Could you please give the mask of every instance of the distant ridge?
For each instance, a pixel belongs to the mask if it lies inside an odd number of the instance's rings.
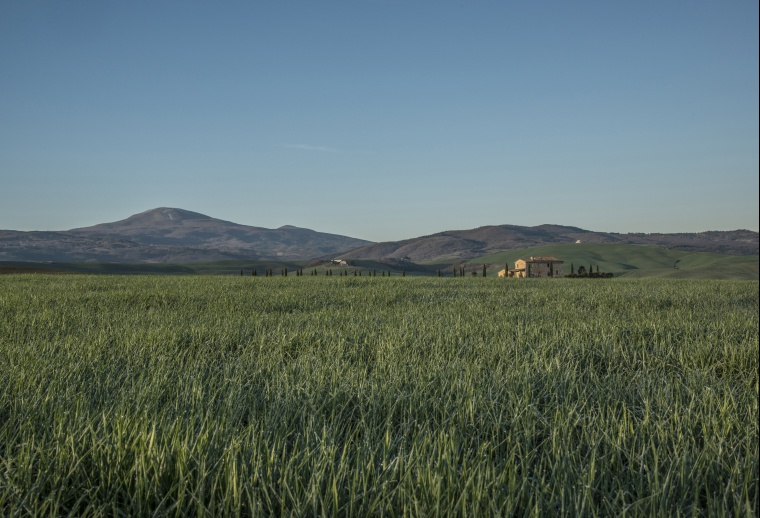
[[[0,260],[9,261],[17,260],[38,261],[42,260],[120,262],[187,262],[240,259],[303,260],[329,255],[339,254],[347,250],[370,243],[369,241],[287,225],[276,229],[242,225],[180,208],[160,207],[136,214],[122,220],[59,232],[32,232],[0,231]]]
[[[597,232],[567,226],[546,224],[533,227],[509,225],[484,226],[473,229],[448,231],[406,240],[369,244],[345,253],[346,257],[358,259],[405,259],[413,261],[465,260],[502,251],[554,244],[591,243],[607,243],[653,245],[676,250],[708,252],[735,255],[758,255],[759,249],[758,233],[749,230],[713,231],[696,233],[650,234],[635,233],[625,234]]]
[[[25,232],[0,229],[0,261],[111,262],[147,262],[170,263],[229,260],[305,261],[340,257],[346,259],[430,262],[462,261],[504,251],[547,245],[570,244],[577,242],[652,245],[675,250],[740,255],[759,255],[758,233],[750,230],[712,231],[696,233],[654,234],[633,233],[625,234],[597,232],[570,226],[544,224],[533,227],[510,225],[490,225],[467,230],[451,230],[411,239],[379,243],[287,225],[274,229],[237,224],[180,208],[160,207],[135,214],[123,220],[60,232]]]

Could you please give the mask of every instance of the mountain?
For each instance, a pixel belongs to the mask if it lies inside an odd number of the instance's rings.
[[[80,236],[62,232],[28,232],[0,230],[0,261],[76,262],[173,263],[241,259],[239,255],[212,250],[196,249],[188,247],[181,247],[146,245],[127,240]],[[245,259],[257,258],[250,255]]]
[[[666,234],[614,233],[596,232],[568,226],[544,225],[529,227],[510,225],[485,226],[467,230],[453,230],[401,241],[378,243],[286,225],[276,229],[248,226],[218,219],[183,209],[162,207],[131,216],[123,220],[59,232],[38,232],[0,231],[0,261],[16,261],[172,263],[229,260],[262,260],[293,261],[341,257],[359,260],[407,261],[463,261],[498,252],[540,246],[580,243],[603,243],[652,245],[675,250],[741,255],[758,255],[758,232],[745,230]]]
[[[573,227],[557,225],[542,225],[531,227],[508,225],[482,226],[476,229],[447,231],[407,240],[369,244],[342,254],[353,259],[404,259],[412,261],[447,261],[466,260],[502,251],[554,244],[589,243],[607,243],[653,245],[671,249],[698,252],[709,252],[736,255],[759,255],[758,233],[749,230],[717,231],[694,233],[652,234],[633,233],[627,234],[596,232]]]
[[[164,207],[146,211],[117,222],[100,224],[90,227],[73,229],[67,232],[77,236],[123,239],[146,245],[190,247],[239,254],[244,250],[249,255],[253,253],[260,258],[304,259],[333,254],[370,243],[368,241],[286,225],[276,229],[270,229],[243,225],[210,217],[202,214],[181,209]]]
[[[243,225],[218,219],[183,209],[163,207],[149,210],[119,221],[59,232],[32,232],[0,231],[0,260],[10,261],[15,260],[69,262],[74,261],[137,262],[184,262],[239,259],[305,260],[317,257],[339,254],[349,249],[368,244],[368,241],[291,226],[270,229]]]

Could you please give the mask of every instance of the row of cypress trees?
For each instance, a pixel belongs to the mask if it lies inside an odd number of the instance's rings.
[[[569,277],[602,276],[612,276],[609,274],[600,273],[598,263],[596,266],[596,271],[594,271],[594,265],[590,263],[587,271],[585,266],[580,266],[576,275],[574,264],[571,262],[570,273]],[[465,266],[453,266],[453,277],[465,277]],[[274,270],[270,268],[265,270],[265,276],[270,277],[274,276]],[[280,270],[279,276],[288,276],[288,269],[284,268]],[[381,277],[392,276],[392,271],[381,271]],[[350,275],[348,270],[339,270],[339,276],[348,276]],[[367,272],[368,276],[373,277],[377,277],[377,270],[372,270]],[[308,275],[318,277],[319,273],[315,267]],[[487,277],[487,265],[482,265],[482,276]],[[353,270],[353,276],[362,276],[362,270]],[[304,269],[295,271],[296,276],[304,276]],[[325,271],[325,276],[333,276],[333,270],[329,269]],[[251,276],[258,276],[257,269],[252,269]],[[437,269],[437,277],[442,277],[442,270]],[[505,263],[505,271],[509,271],[509,265]],[[402,278],[407,275],[404,269],[401,274]],[[472,271],[471,276],[477,276],[477,272]],[[244,272],[241,268],[240,275],[244,276]]]
[[[587,271],[584,266],[579,267],[577,275],[573,263],[571,263],[571,269],[570,276],[590,276],[595,274],[601,276],[598,263],[596,267],[595,273],[591,263]],[[465,277],[465,266],[454,266],[452,271],[453,277]],[[275,275],[273,269],[265,269],[265,277],[271,277]],[[377,269],[366,272],[369,277],[377,277]],[[339,276],[350,276],[349,270],[339,270]],[[392,276],[392,271],[381,271],[381,277]],[[288,268],[283,268],[278,275],[284,276],[288,276]],[[315,267],[308,275],[318,277],[319,273]],[[487,265],[482,265],[482,276],[487,277]],[[353,276],[362,276],[363,272],[360,270],[353,270]],[[333,276],[333,269],[327,269],[324,274],[326,276]],[[304,269],[295,271],[296,276],[304,276]],[[251,272],[251,276],[258,277],[258,271],[254,268]],[[442,269],[437,270],[437,277],[443,277]],[[469,274],[476,277],[478,272],[473,271]],[[401,274],[402,278],[406,276],[406,272],[404,269]],[[505,263],[505,270],[509,271],[509,265]],[[241,268],[240,275],[244,276],[244,272]]]
[[[265,277],[271,277],[275,276],[273,269],[265,269]],[[284,268],[280,270],[279,276],[288,276],[288,268]],[[381,271],[381,278],[386,276],[391,277],[392,275],[392,271]],[[348,270],[339,270],[339,276],[350,276]],[[377,277],[377,270],[367,271],[368,276],[373,277]],[[353,276],[362,276],[362,270],[353,270]],[[295,272],[295,276],[303,276],[305,270],[301,269]],[[257,269],[252,269],[250,275],[254,277],[258,277],[258,273]],[[319,274],[316,268],[309,273],[310,276],[318,276]],[[332,276],[334,270],[330,269],[325,271],[325,276]],[[404,269],[401,274],[402,278],[406,276],[406,272]],[[240,272],[240,276],[244,276],[245,274],[241,268]]]

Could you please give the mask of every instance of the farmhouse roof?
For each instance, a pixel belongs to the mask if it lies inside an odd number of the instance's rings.
[[[532,256],[528,259],[518,259],[523,260],[527,263],[544,262],[556,262],[563,263],[562,259],[552,256]]]

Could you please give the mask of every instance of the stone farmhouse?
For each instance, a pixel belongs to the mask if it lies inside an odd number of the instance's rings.
[[[532,256],[528,259],[518,259],[515,263],[515,269],[502,270],[498,273],[499,277],[527,277],[531,278],[552,277],[564,277],[563,261],[553,256],[542,256],[534,257]]]

